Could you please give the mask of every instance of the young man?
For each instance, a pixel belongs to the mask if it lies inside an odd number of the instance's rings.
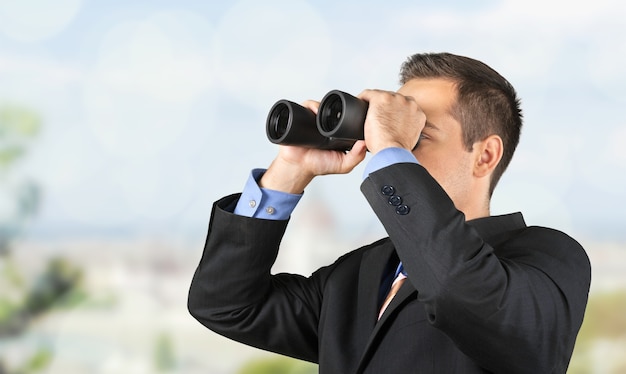
[[[590,263],[581,245],[560,231],[526,226],[520,213],[490,217],[489,202],[495,186],[511,158],[517,145],[522,121],[516,92],[504,78],[480,61],[445,53],[413,55],[403,64],[399,92],[365,90],[358,97],[370,103],[365,123],[365,140],[357,142],[348,153],[283,146],[268,170],[254,170],[243,193],[225,197],[214,204],[205,250],[189,291],[189,310],[202,324],[218,333],[256,347],[319,363],[319,373],[565,373],[583,317],[590,283]],[[290,274],[269,274],[290,214],[307,185],[318,175],[349,172],[365,158],[366,148],[373,156],[367,164],[361,190],[390,237],[349,253],[307,277]],[[319,104],[310,100],[304,104],[316,113]]]

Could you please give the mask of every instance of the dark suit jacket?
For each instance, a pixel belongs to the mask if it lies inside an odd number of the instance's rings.
[[[308,277],[290,274],[270,274],[287,221],[261,220],[230,214],[239,195],[229,196],[217,202],[212,212],[205,249],[191,285],[188,306],[192,315],[213,331],[246,344],[317,363],[321,373],[565,373],[584,314],[590,282],[590,265],[583,249],[576,241],[561,232],[545,228],[526,226],[520,214],[483,218],[467,222],[443,190],[420,165],[397,164],[372,173],[363,183],[361,189],[390,236],[344,255],[331,265],[320,269]],[[380,303],[379,289],[400,258],[409,278],[378,323],[377,314]]]

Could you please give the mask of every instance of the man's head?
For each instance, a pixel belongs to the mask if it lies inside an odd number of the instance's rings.
[[[417,54],[408,58],[401,67],[400,76],[400,81],[404,85],[415,79],[433,79],[450,81],[456,89],[456,98],[449,109],[453,118],[460,123],[463,142],[468,151],[472,151],[476,142],[482,141],[493,135],[498,136],[502,142],[502,154],[501,158],[491,173],[489,191],[489,197],[493,192],[494,188],[510,162],[519,140],[522,124],[522,117],[519,100],[513,87],[506,79],[482,62],[469,58],[446,53],[436,54]]]

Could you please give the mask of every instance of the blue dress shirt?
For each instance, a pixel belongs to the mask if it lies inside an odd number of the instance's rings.
[[[256,218],[280,220],[288,219],[302,196],[302,194],[292,194],[260,187],[258,183],[266,169],[253,169],[247,181],[241,196],[233,212],[239,215]],[[367,164],[363,176],[364,180],[370,173],[396,163],[418,163],[415,157],[409,150],[394,147],[384,149],[377,153]]]

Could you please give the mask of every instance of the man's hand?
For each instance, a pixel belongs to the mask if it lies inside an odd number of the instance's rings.
[[[259,182],[261,187],[291,193],[302,193],[304,189],[315,176],[330,174],[344,174],[349,172],[365,158],[366,150],[365,141],[357,141],[348,153],[338,151],[314,149],[295,146],[280,146],[279,153]],[[307,101],[301,104],[317,114],[319,102],[313,101]]]
[[[376,90],[365,90],[358,97],[370,103],[366,119],[364,132],[367,149],[373,154],[385,148],[392,147],[398,147],[413,150],[418,141],[426,121],[426,116],[414,99],[395,92]]]

